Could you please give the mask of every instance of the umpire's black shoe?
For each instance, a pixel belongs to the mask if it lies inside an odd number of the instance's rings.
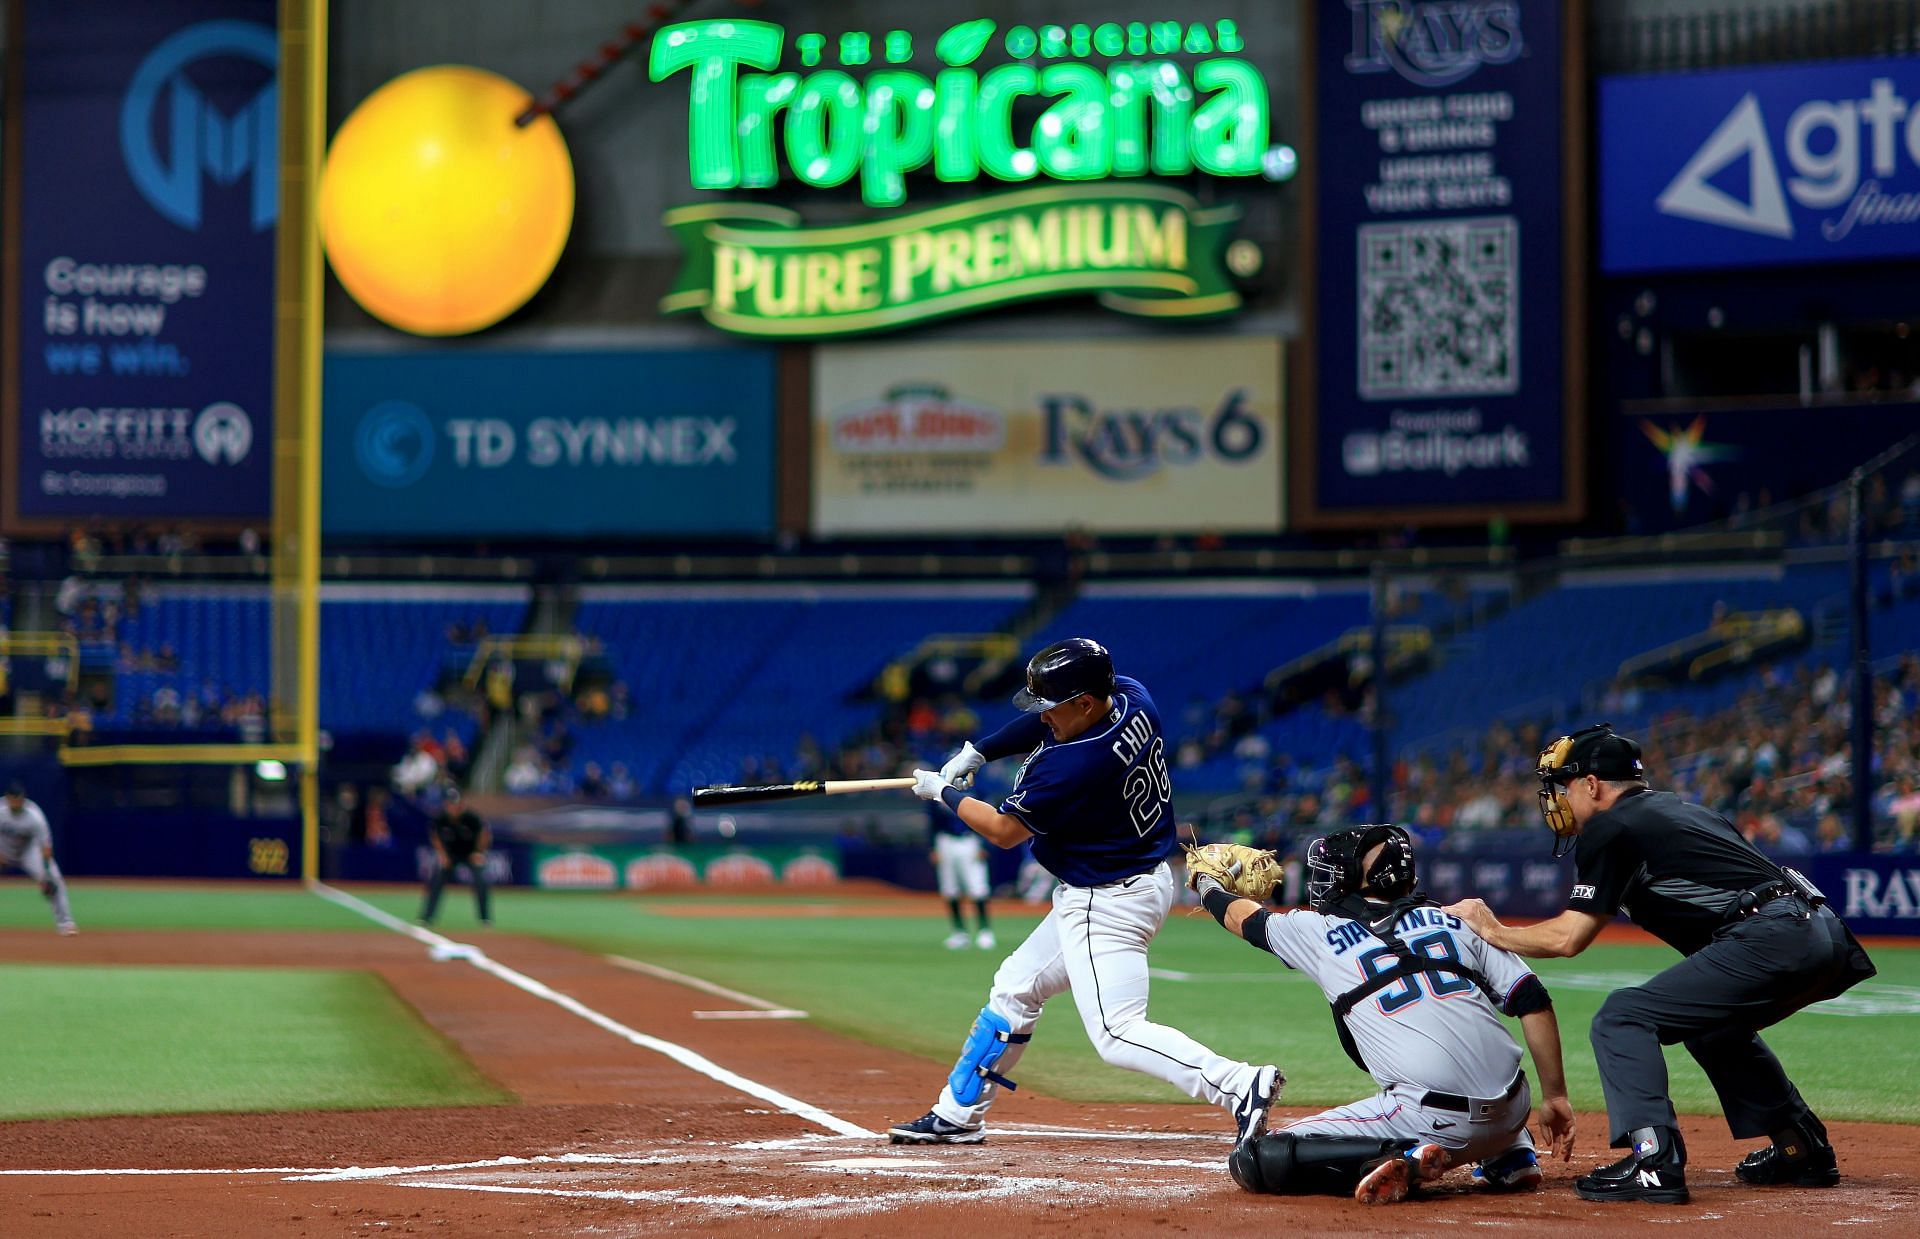
[[[1630,1133],[1634,1149],[1620,1161],[1577,1179],[1575,1183],[1575,1193],[1583,1199],[1602,1202],[1633,1201],[1667,1204],[1686,1204],[1691,1199],[1684,1178],[1684,1147],[1677,1132],[1664,1128],[1642,1128]]]
[[[1772,1144],[1748,1155],[1735,1169],[1735,1176],[1745,1183],[1764,1186],[1830,1187],[1837,1185],[1840,1179],[1835,1152],[1826,1138],[1825,1129],[1816,1120],[1806,1128],[1796,1127],[1774,1134]]]

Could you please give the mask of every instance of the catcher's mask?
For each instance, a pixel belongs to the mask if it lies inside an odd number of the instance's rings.
[[[1569,781],[1591,775],[1606,781],[1644,778],[1640,746],[1630,738],[1615,734],[1609,723],[1599,723],[1559,738],[1540,753],[1536,773],[1542,782],[1538,794],[1543,818],[1556,837],[1554,857],[1564,856],[1581,832],[1563,788]]]
[[[1306,886],[1309,905],[1323,910],[1350,894],[1372,895],[1390,901],[1412,892],[1418,878],[1411,838],[1403,828],[1385,823],[1365,825],[1317,838],[1309,846],[1306,857],[1308,876]],[[1361,861],[1371,849],[1384,842],[1385,846],[1364,873],[1360,872]]]

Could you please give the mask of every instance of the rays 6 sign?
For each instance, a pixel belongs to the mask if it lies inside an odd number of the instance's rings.
[[[1920,254],[1920,58],[1877,58],[1695,74],[1604,79],[1600,91],[1601,260],[1604,271],[1623,272],[1853,260]]]

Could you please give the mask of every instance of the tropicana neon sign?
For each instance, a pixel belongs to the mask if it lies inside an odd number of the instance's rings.
[[[896,206],[906,199],[905,175],[930,166],[942,181],[967,182],[983,176],[1014,183],[1042,176],[1065,181],[1200,172],[1223,177],[1258,175],[1268,142],[1270,112],[1266,84],[1255,66],[1231,55],[1245,46],[1234,22],[1165,22],[1009,28],[1001,44],[1014,61],[981,72],[969,67],[983,53],[996,28],[989,18],[959,23],[938,37],[934,54],[944,67],[931,77],[902,66],[914,55],[911,34],[896,29],[878,41],[877,58],[889,65],[858,80],[846,71],[875,61],[876,42],[865,33],[842,34],[834,47],[840,68],[824,68],[829,40],[809,33],[794,40],[806,73],[773,70],[782,59],[784,28],[754,20],[716,19],[665,26],[653,40],[648,73],[656,83],[686,69],[690,78],[689,162],[692,185],[703,190],[771,187],[778,181],[776,141],[782,139],[788,167],[804,184],[832,188],[859,175],[862,198],[872,206]],[[1025,136],[1015,132],[1015,102],[1027,96],[1053,99]],[[1165,58],[1175,54],[1208,56],[1187,67]],[[1103,71],[1078,60],[1091,54],[1110,59]]]

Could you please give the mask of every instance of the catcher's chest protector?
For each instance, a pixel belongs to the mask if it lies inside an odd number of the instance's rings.
[[[1474,983],[1498,1010],[1500,999],[1482,973],[1466,962],[1413,952],[1399,937],[1395,927],[1409,911],[1419,907],[1438,907],[1437,901],[1415,893],[1386,905],[1370,904],[1361,896],[1349,895],[1320,908],[1326,915],[1345,917],[1380,940],[1392,952],[1395,962],[1330,1003],[1339,1041],[1353,1063],[1363,1071],[1370,1071],[1347,1026],[1346,1017],[1357,1003],[1406,978],[1419,973],[1462,977]]]

